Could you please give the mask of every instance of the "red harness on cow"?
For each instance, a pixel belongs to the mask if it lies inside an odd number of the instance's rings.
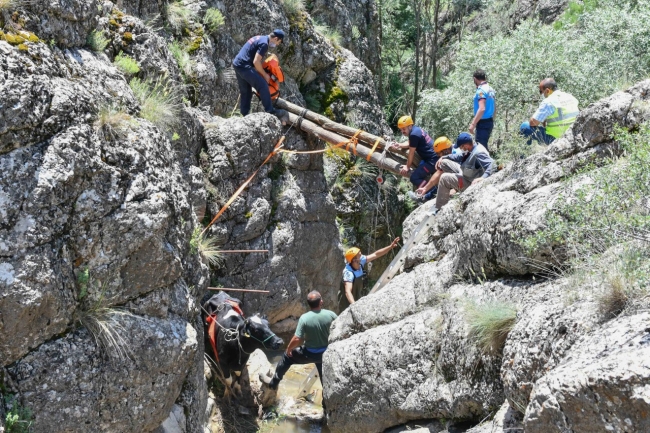
[[[216,361],[219,362],[219,359],[217,347],[217,318],[218,320],[217,313],[212,313],[205,319],[209,326],[208,329],[208,333],[211,345],[212,346]],[[239,306],[237,302],[229,300],[225,302],[232,306],[233,310],[239,314],[240,316],[245,317],[243,312]]]

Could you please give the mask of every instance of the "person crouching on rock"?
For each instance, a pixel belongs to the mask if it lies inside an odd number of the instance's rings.
[[[274,375],[271,379],[265,374],[259,373],[260,380],[272,389],[277,389],[280,382],[291,366],[295,364],[304,364],[315,363],[322,385],[322,357],[327,348],[331,324],[338,316],[332,311],[322,308],[323,304],[321,294],[317,291],[311,291],[307,297],[307,302],[311,310],[300,317],[295,333],[276,368]]]
[[[437,163],[436,168],[443,172],[438,183],[438,193],[436,199],[436,207],[438,210],[448,203],[451,190],[462,191],[470,186],[481,182],[496,171],[496,165],[483,145],[474,142],[470,133],[462,132],[457,139],[454,148],[459,148],[462,152],[457,154],[453,154],[442,157]]]
[[[396,247],[400,239],[398,236],[389,246],[382,248],[367,256],[361,254],[360,248],[355,247],[348,249],[345,254],[345,258],[347,263],[343,271],[344,293],[345,296],[340,296],[339,304],[341,312],[350,305],[355,303],[355,299],[359,299],[363,294],[364,285],[367,279],[367,275],[364,268],[366,264],[386,254],[391,250]]]
[[[418,188],[416,192],[412,197],[416,202],[425,202],[433,198],[437,193],[437,186],[443,173],[441,170],[437,170],[431,177],[425,186]],[[434,143],[434,150],[439,157],[450,155],[452,152],[452,143],[450,139],[445,136],[441,136],[436,139]]]

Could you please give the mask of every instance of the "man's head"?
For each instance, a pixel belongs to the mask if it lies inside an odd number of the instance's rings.
[[[285,36],[284,30],[280,29],[275,29],[269,36],[269,44],[272,48],[282,43]]]
[[[397,125],[400,130],[402,134],[402,135],[407,136],[409,135],[413,127],[414,123],[411,117],[409,116],[402,116],[398,121]]]
[[[464,132],[458,135],[454,148],[460,148],[464,152],[471,152],[473,148],[474,144],[472,136],[468,132]]]
[[[479,86],[483,81],[484,83],[487,79],[486,73],[485,71],[481,69],[477,69],[473,74],[473,79],[476,86]]]
[[[452,153],[452,143],[450,139],[445,136],[441,136],[436,139],[433,147],[436,154],[441,157]]]
[[[543,95],[545,99],[546,98],[552,94],[556,89],[557,91],[557,85],[554,79],[552,78],[545,78],[540,82],[539,87],[539,91],[540,95]]]
[[[360,249],[356,247],[352,247],[346,251],[345,256],[346,261],[356,270],[360,268],[360,265],[361,253]]]
[[[322,299],[321,294],[317,291],[313,291],[308,294],[307,299],[308,304],[312,310],[320,308],[322,305]]]

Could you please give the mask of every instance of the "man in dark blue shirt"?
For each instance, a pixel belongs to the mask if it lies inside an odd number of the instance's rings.
[[[249,39],[240,50],[232,63],[236,73],[240,92],[240,111],[243,116],[249,115],[252,96],[252,87],[256,88],[266,112],[273,114],[280,118],[284,122],[288,122],[288,115],[286,111],[274,108],[272,102],[268,86],[268,82],[272,79],[269,75],[263,68],[262,64],[269,47],[273,48],[282,43],[285,35],[281,29],[276,29],[269,35],[255,36]]]
[[[415,152],[417,152],[421,159],[420,163],[410,176],[411,183],[417,188],[423,187],[426,183],[427,177],[435,172],[435,167],[438,157],[433,148],[433,141],[426,131],[415,125],[410,116],[402,116],[398,122],[398,126],[402,134],[409,138],[408,142],[400,144],[398,143],[393,143],[390,148],[397,149],[409,149],[408,159],[406,165],[401,166],[400,172],[403,176],[407,175],[412,164]]]

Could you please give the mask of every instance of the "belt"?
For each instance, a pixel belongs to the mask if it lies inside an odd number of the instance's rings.
[[[480,119],[478,123],[480,123],[486,121],[493,121],[493,118],[487,118],[485,119]]]

